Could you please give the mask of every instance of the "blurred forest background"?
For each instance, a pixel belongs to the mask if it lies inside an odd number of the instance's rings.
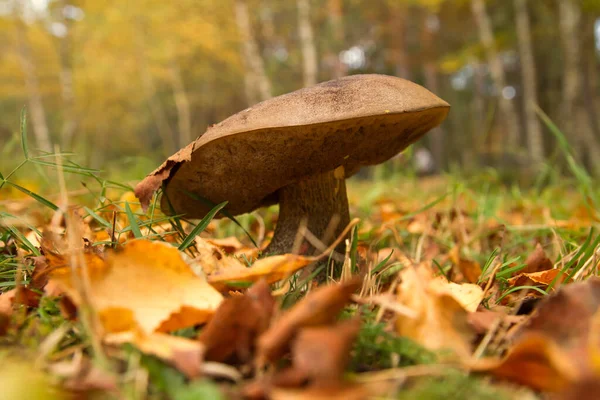
[[[384,73],[410,79],[429,89],[453,105],[448,120],[418,145],[430,153],[434,163],[425,162],[425,169],[447,170],[452,167],[473,172],[487,165],[528,172],[559,161],[558,140],[539,119],[537,105],[555,121],[567,138],[577,159],[594,174],[600,176],[600,0],[174,0],[0,0],[0,139],[2,164],[18,156],[19,115],[23,106],[28,107],[31,147],[50,152],[58,145],[62,151],[74,151],[85,165],[103,169],[128,166],[139,179],[163,159],[204,132],[207,127],[258,101],[322,81],[357,73]]]

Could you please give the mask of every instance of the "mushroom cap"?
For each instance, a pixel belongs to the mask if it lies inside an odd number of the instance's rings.
[[[146,179],[158,176],[166,182],[165,190],[168,200],[163,196],[161,208],[166,212],[182,213],[191,218],[204,216],[211,208],[210,203],[192,198],[188,192],[216,204],[228,200],[227,210],[234,215],[245,213],[260,207],[277,203],[277,190],[303,178],[344,166],[347,176],[351,176],[363,166],[382,163],[397,154],[444,120],[449,110],[450,105],[419,85],[400,78],[374,75],[354,75],[326,82],[267,100],[244,110],[211,127],[195,141],[175,155]]]

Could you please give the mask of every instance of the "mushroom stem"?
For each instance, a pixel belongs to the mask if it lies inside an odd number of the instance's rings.
[[[307,229],[326,246],[335,240],[350,221],[343,166],[335,170],[308,177],[282,188],[278,192],[280,208],[278,221],[273,238],[264,253],[281,254],[292,252],[297,234],[301,226],[305,223]],[[315,249],[310,243],[303,240],[299,250],[301,254],[312,254]],[[328,227],[337,221],[333,231]]]

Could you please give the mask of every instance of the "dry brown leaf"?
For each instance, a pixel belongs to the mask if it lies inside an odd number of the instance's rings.
[[[234,356],[241,362],[247,362],[253,354],[257,337],[268,329],[274,309],[275,303],[268,284],[262,279],[251,287],[246,294],[225,299],[216,311],[214,316],[202,330],[197,339],[206,346],[205,360],[223,362]]]
[[[283,254],[264,258],[257,260],[250,268],[246,267],[240,263],[240,268],[229,268],[222,270],[216,271],[208,276],[208,282],[220,291],[225,291],[232,287],[239,285],[239,282],[255,282],[261,279],[265,279],[270,284],[289,277],[294,273],[315,261],[314,258],[291,254]]]
[[[171,170],[182,163],[190,160],[193,149],[194,143],[191,144],[180,150],[175,154],[170,157],[165,162],[149,175],[135,187],[135,195],[140,200],[140,204],[145,212],[148,208],[149,204],[155,191],[160,188],[164,180],[168,179],[171,174]]]
[[[342,400],[362,400],[370,398],[379,394],[373,388],[363,384],[346,384],[341,385],[321,386],[312,387],[304,389],[273,388],[270,392],[269,398],[273,400],[333,400],[337,399]]]
[[[110,334],[105,338],[105,342],[111,344],[117,344],[130,343],[134,345],[143,353],[153,355],[165,361],[173,366],[190,378],[195,378],[201,375],[204,350],[204,345],[200,342],[182,337],[173,336],[159,332],[148,334],[138,331],[129,331],[120,333]]]
[[[117,376],[101,368],[93,363],[88,356],[84,356],[80,351],[75,353],[69,360],[63,360],[49,364],[46,368],[53,376],[62,378],[61,386],[71,391],[84,392],[99,390],[106,392],[112,392],[113,395],[117,393]]]
[[[197,253],[197,255],[194,260],[195,264],[199,265],[203,273],[208,277],[213,274],[224,273],[231,270],[236,271],[245,269],[246,267],[241,261],[234,257],[228,256],[220,248],[209,241],[197,236],[195,239],[195,246]]]
[[[578,373],[570,358],[552,341],[542,335],[530,335],[513,347],[507,356],[503,360],[485,359],[473,363],[470,367],[472,371],[489,372],[498,377],[520,383],[538,390],[551,391],[561,390],[577,380]]]
[[[194,273],[176,248],[164,243],[141,240],[135,240],[126,244],[121,252],[109,253],[105,261],[95,259],[94,264],[88,266],[88,274],[90,280],[88,298],[105,324],[104,328],[107,333],[133,329],[138,326],[147,334],[157,331],[166,332],[198,324],[207,321],[221,302],[222,296],[203,279]],[[82,296],[72,278],[71,268],[65,267],[54,271],[51,278],[69,297],[75,305],[82,305]]]
[[[526,286],[531,286],[546,287],[555,281],[554,287],[559,287],[562,282],[567,278],[567,275],[558,269],[551,269],[530,273],[522,273],[507,280],[507,282],[511,287]]]
[[[339,313],[350,299],[351,295],[360,287],[362,279],[354,278],[343,283],[320,287],[310,293],[279,318],[258,340],[258,356],[259,360],[275,361],[281,357],[289,347],[291,341],[300,328],[325,324],[333,322]]]
[[[39,302],[40,295],[25,287],[20,287],[0,293],[0,313],[8,316],[12,315],[13,311],[15,305],[25,305],[29,307],[36,307]]]
[[[310,385],[324,386],[328,384],[342,383],[344,372],[351,355],[351,349],[361,327],[361,320],[359,316],[350,320],[341,322],[333,326],[313,327],[304,328],[300,330],[292,346],[292,356],[293,368],[303,372],[308,379]]]
[[[553,264],[551,260],[547,257],[545,252],[543,248],[540,243],[537,243],[535,250],[530,254],[526,260],[526,267],[520,272],[525,273],[532,273],[549,270],[553,268]]]
[[[454,266],[458,271],[460,275],[460,279],[457,281],[465,281],[469,283],[477,283],[482,273],[481,267],[479,263],[475,261],[466,259],[460,256],[460,249],[457,245],[451,249],[448,255]],[[453,276],[453,280],[455,280]]]
[[[600,392],[600,380],[596,377],[591,377],[575,383],[554,396],[550,397],[550,400],[597,400]]]
[[[500,322],[511,324],[517,324],[523,322],[526,317],[519,315],[511,315],[501,312],[486,310],[479,310],[468,314],[468,322],[477,334],[485,334],[493,327]]]
[[[521,332],[519,336],[525,337],[531,334],[540,334],[552,340],[578,364],[577,366],[580,371],[584,371],[597,368],[592,366],[590,356],[594,352],[590,350],[600,348],[600,328],[596,323],[600,313],[600,278],[592,278],[587,281],[570,284],[562,287],[557,293],[542,300],[532,316]]]
[[[238,238],[234,237],[229,237],[220,239],[211,238],[207,238],[206,241],[211,244],[218,247],[228,254],[239,255],[237,256],[243,255],[250,259],[256,259],[259,253],[260,249],[256,247],[248,247],[243,244]]]
[[[489,371],[498,376],[524,384],[540,390],[558,391],[563,390],[569,391],[572,386],[576,386],[591,379],[599,380],[600,376],[600,296],[600,279],[594,278],[587,281],[564,286],[556,294],[544,298],[529,320],[516,335],[516,343],[504,360],[483,360],[475,364],[475,369],[481,371]]]
[[[459,285],[451,283],[439,278],[434,278],[432,270],[427,265],[422,264],[413,268],[407,268],[400,273],[402,281],[398,288],[398,302],[416,313],[416,318],[398,313],[396,323],[396,330],[399,335],[406,336],[431,349],[452,349],[459,357],[468,357],[471,353],[471,344],[474,333],[467,320],[467,310],[463,304],[476,309],[482,297],[482,291],[478,286],[469,284]]]

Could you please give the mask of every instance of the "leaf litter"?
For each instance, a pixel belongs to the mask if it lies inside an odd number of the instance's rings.
[[[82,331],[78,321],[90,307],[95,323],[87,334],[101,338],[104,357],[122,353],[127,342],[145,357],[157,357],[191,381],[212,378],[227,393],[250,398],[363,398],[389,395],[408,389],[417,377],[444,376],[448,368],[494,378],[551,394],[565,400],[596,387],[600,372],[600,324],[598,279],[591,277],[597,269],[596,261],[586,257],[585,248],[567,250],[553,261],[541,236],[522,264],[497,253],[490,260],[473,259],[473,251],[486,252],[498,245],[498,223],[476,219],[456,205],[447,212],[432,209],[409,217],[391,201],[382,201],[358,231],[359,238],[368,232],[383,241],[377,248],[359,239],[354,265],[348,257],[345,267],[361,273],[339,283],[299,285],[297,272],[324,261],[325,256],[307,257],[289,254],[261,258],[259,249],[244,245],[237,237],[215,238],[205,235],[194,237],[192,246],[184,252],[177,250],[177,236],[170,223],[149,221],[128,194],[118,200],[131,202],[129,215],[120,207],[108,207],[100,214],[70,213],[80,219],[81,242],[75,246],[64,237],[65,222],[53,223],[41,237],[22,227],[28,241],[42,253],[38,256],[20,247],[18,256],[23,260],[22,278],[14,288],[0,293],[0,332],[5,339],[18,337],[45,299],[61,298],[58,304],[66,322],[51,351],[46,351],[42,371],[62,381],[51,390],[85,392],[99,390],[118,395],[124,379],[81,347],[72,347],[73,333]],[[373,324],[383,324],[388,335],[412,340],[417,345],[437,353],[437,365],[416,370],[396,368],[364,374],[348,371],[362,331]],[[139,219],[141,236],[163,237],[165,242],[136,239],[128,228],[132,216]],[[417,239],[413,258],[407,255],[402,229]],[[284,310],[287,296],[284,287],[302,299]],[[519,213],[504,215],[521,224],[529,222]],[[113,221],[120,226],[109,229],[101,221]],[[524,309],[530,298],[536,300],[530,310]],[[561,226],[582,224],[577,221],[557,224]],[[388,354],[393,364],[399,364],[394,354]],[[206,232],[216,233],[213,222]],[[578,280],[566,266],[576,269]],[[182,220],[182,229],[191,228]],[[112,249],[94,243],[107,243]]]

